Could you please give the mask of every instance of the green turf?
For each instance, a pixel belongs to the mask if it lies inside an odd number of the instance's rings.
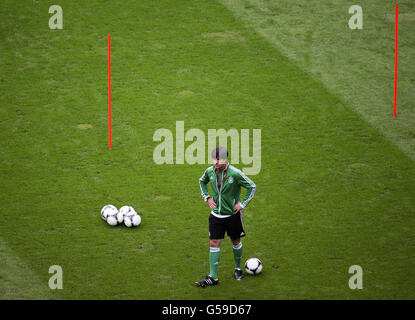
[[[415,96],[414,84],[415,80],[415,65],[412,58],[415,54],[415,2],[411,0],[395,1],[390,0],[376,1],[364,0],[354,3],[347,0],[298,0],[284,1],[262,0],[221,0],[233,13],[266,39],[282,53],[306,71],[374,127],[415,161],[415,115],[413,111]],[[394,90],[395,4],[399,7],[397,118],[393,117]],[[352,15],[348,11],[352,4],[361,5],[363,14],[363,29],[351,30],[347,24]]]
[[[40,281],[38,277],[20,258],[15,255],[14,251],[9,248],[2,238],[0,238],[0,279],[1,283],[0,290],[0,297],[3,299],[52,299],[52,292],[49,288],[47,283]]]
[[[0,234],[11,257],[4,268],[12,270],[16,260],[47,286],[49,265],[59,265],[63,267],[64,289],[39,294],[39,298],[86,299],[415,299],[414,249],[415,237],[415,164],[379,128],[368,123],[341,94],[330,89],[299,62],[292,59],[245,20],[237,18],[221,2],[191,1],[132,1],[112,2],[95,0],[86,2],[62,1],[64,30],[48,30],[48,9],[52,2],[34,1],[2,1],[0,5],[0,91],[0,142],[0,216]],[[191,285],[208,273],[208,209],[200,196],[198,179],[208,165],[156,165],[153,161],[153,133],[161,127],[175,131],[175,121],[184,121],[185,129],[198,128],[207,133],[208,129],[262,129],[262,166],[260,174],[250,177],[257,183],[257,194],[245,212],[244,258],[256,256],[264,263],[263,274],[237,282],[232,279],[233,257],[230,241],[223,242],[219,270],[220,286],[203,290]],[[108,226],[99,218],[100,207],[109,203],[119,206],[131,203],[142,215],[142,225],[136,229]],[[107,115],[107,34],[112,38],[113,149],[108,150]],[[15,282],[16,292],[24,292],[27,280],[11,275],[0,284],[1,298],[16,298],[8,288]],[[362,266],[364,274],[364,290],[350,290],[348,268],[356,264]],[[345,70],[355,65],[350,61],[341,67]],[[409,103],[412,92],[401,95]],[[330,33],[332,41],[339,36]]]

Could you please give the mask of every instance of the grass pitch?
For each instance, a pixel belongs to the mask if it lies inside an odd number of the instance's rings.
[[[375,28],[394,12],[393,4],[370,5],[362,30],[347,30],[348,14],[338,16],[342,28],[329,29],[337,11],[348,12],[348,1],[326,1],[325,11],[334,15],[323,21],[305,9],[316,10],[319,2],[309,0],[307,6],[295,1],[279,6],[269,1],[243,1],[241,7],[230,1],[141,1],[105,2],[96,0],[87,2],[63,1],[63,30],[48,30],[50,1],[2,1],[0,5],[0,124],[0,181],[0,226],[0,298],[91,299],[415,299],[415,168],[413,156],[413,90],[408,90],[414,81],[413,66],[404,58],[398,100],[398,119],[390,128],[384,114],[394,106],[386,97],[392,97],[393,74],[373,73],[382,61],[388,61],[388,68],[393,69],[393,23],[383,29]],[[234,282],[232,248],[227,238],[222,244],[219,270],[220,286],[203,290],[191,285],[208,273],[208,209],[200,196],[198,179],[208,165],[156,165],[153,160],[153,133],[160,128],[175,130],[175,121],[184,121],[185,129],[262,129],[262,165],[260,174],[250,177],[257,183],[257,194],[245,212],[244,259],[255,256],[262,260],[265,268],[260,276]],[[136,229],[108,226],[100,218],[100,207],[110,203],[118,207],[130,203],[142,216],[142,225]],[[412,36],[414,7],[409,1],[401,1],[400,12],[408,18],[401,23],[400,41],[405,58],[415,50]],[[112,40],[112,79],[113,149],[107,149],[107,34]],[[350,35],[359,31],[365,40],[358,40],[352,53],[364,57],[368,50],[379,59],[362,59],[367,68],[361,74],[353,59],[348,60],[338,41]],[[326,61],[312,28],[311,18],[324,31],[333,57]],[[363,290],[350,290],[348,269],[352,264],[363,267]],[[63,290],[49,290],[50,265],[60,265],[63,270]],[[274,30],[282,34],[278,43],[268,36]],[[380,84],[377,98],[370,94],[375,82]],[[303,31],[310,46],[304,47],[298,33]],[[369,87],[361,97],[355,91]],[[294,25],[289,11],[297,13]],[[358,105],[366,106],[359,113]]]

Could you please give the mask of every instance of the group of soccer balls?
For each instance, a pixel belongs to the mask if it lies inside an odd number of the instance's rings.
[[[141,221],[141,216],[135,211],[133,207],[129,206],[122,206],[119,211],[115,206],[111,205],[107,205],[102,208],[101,213],[101,218],[107,222],[111,226],[115,226],[123,224],[127,227],[136,227],[140,225]]]

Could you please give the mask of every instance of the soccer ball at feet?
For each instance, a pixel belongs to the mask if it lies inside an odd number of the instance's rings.
[[[245,269],[248,274],[252,275],[256,275],[262,272],[262,262],[257,258],[251,258],[247,260],[245,264]]]

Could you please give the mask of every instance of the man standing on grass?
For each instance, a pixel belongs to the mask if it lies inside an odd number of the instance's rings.
[[[210,273],[206,278],[196,282],[197,285],[203,288],[210,285],[218,285],[218,266],[220,258],[220,244],[226,231],[232,242],[235,265],[234,279],[240,280],[244,277],[241,265],[243,248],[240,238],[245,236],[243,224],[242,209],[244,209],[252,199],[256,191],[256,184],[251,180],[240,170],[230,165],[227,160],[228,153],[225,147],[217,147],[212,152],[213,165],[207,169],[199,180],[202,196],[212,210],[209,217],[209,227],[210,249],[209,261],[210,263]],[[244,199],[240,203],[241,186],[247,189]],[[212,196],[209,195],[207,184],[211,181]]]

